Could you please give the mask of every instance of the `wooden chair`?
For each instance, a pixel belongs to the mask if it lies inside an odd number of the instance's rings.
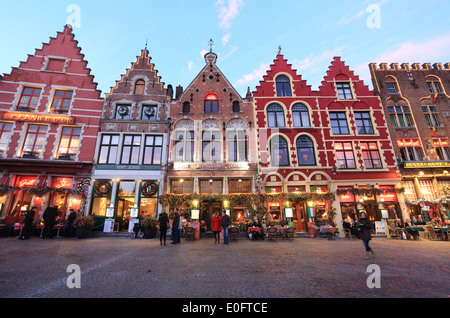
[[[352,239],[352,234],[350,229],[348,228],[344,228],[345,239],[346,238]]]
[[[196,232],[195,228],[190,227],[186,227],[185,232],[186,241],[187,240],[195,240],[195,232]]]
[[[239,228],[234,226],[229,228],[229,236],[230,240],[237,241],[238,237],[240,233]]]
[[[399,233],[399,230],[395,228],[392,225],[388,226],[388,228],[389,234],[391,238],[396,238],[401,239],[401,230]]]
[[[443,239],[443,233],[441,232],[436,232],[436,231],[433,226],[427,226],[429,234],[429,236],[432,238],[434,238],[439,239],[437,238]]]
[[[286,231],[286,237],[284,237],[290,241],[293,241],[294,240],[295,232],[296,229],[293,227],[289,227]]]
[[[277,228],[273,227],[269,227],[267,230],[268,237],[269,241],[274,241],[274,238],[278,237],[277,236],[277,232],[278,234]]]

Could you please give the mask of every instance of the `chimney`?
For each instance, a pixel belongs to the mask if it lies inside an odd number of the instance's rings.
[[[178,87],[177,85],[175,98],[177,101],[182,94],[183,92],[183,87],[179,85]]]
[[[171,97],[170,98],[171,101],[173,98],[173,88],[171,84],[169,84],[167,90],[167,96]]]

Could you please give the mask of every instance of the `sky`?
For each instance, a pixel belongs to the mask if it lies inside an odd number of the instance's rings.
[[[0,74],[7,74],[30,54],[45,43],[68,23],[73,25],[75,35],[102,94],[109,93],[111,88],[146,46],[146,42],[156,70],[166,85],[187,87],[205,65],[203,54],[210,49],[209,42],[211,38],[214,42],[213,51],[219,55],[217,65],[241,95],[245,97],[248,87],[253,92],[276,57],[281,45],[281,53],[314,90],[318,88],[334,56],[340,56],[353,71],[372,89],[368,64],[372,62],[381,63],[450,63],[450,31],[448,17],[450,10],[450,0],[340,0],[168,0],[164,1],[146,0],[111,1],[99,0],[74,0],[70,1],[52,0],[31,1],[27,0],[8,1],[2,0],[0,11]]]

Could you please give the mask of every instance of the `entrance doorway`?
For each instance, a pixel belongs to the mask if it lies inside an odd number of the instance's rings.
[[[297,232],[307,232],[308,227],[307,226],[308,219],[307,208],[307,204],[303,202],[304,203],[298,203],[293,206],[293,216],[292,220],[295,226]]]
[[[119,231],[128,231],[129,222],[131,213],[131,209],[134,205],[134,197],[131,198],[118,198],[118,200],[117,211],[115,221],[120,224],[119,225]]]
[[[212,201],[203,201],[200,206],[201,211],[200,218],[200,223],[203,219],[204,220],[206,224],[206,231],[211,231],[211,224],[212,218],[215,214],[217,211],[221,216],[221,212],[222,202]]]

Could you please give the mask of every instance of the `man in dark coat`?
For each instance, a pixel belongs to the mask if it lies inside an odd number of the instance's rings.
[[[53,227],[54,227],[57,214],[57,207],[48,207],[45,211],[43,215],[44,223],[44,228],[43,239],[48,238],[53,239]]]
[[[222,214],[221,227],[222,227],[224,243],[222,244],[228,244],[229,242],[229,226],[231,223],[230,218],[226,213],[226,209],[222,210]]]
[[[165,209],[163,209],[160,214],[159,216],[159,220],[160,238],[160,245],[163,245],[163,241],[164,241],[164,245],[166,245],[166,234],[169,227],[169,219]]]
[[[172,228],[172,232],[173,240],[172,244],[178,244],[180,243],[179,228],[181,220],[179,213],[178,215],[178,210],[176,207],[174,211],[175,212],[174,221],[173,219]]]
[[[24,225],[22,229],[21,236],[18,238],[21,240],[30,239],[32,228],[32,224],[34,220],[35,212],[36,207],[34,207],[27,211],[27,212],[23,222]]]
[[[70,209],[70,213],[67,219],[67,237],[74,237],[75,233],[74,224],[74,222],[77,217],[77,215],[74,209]]]

